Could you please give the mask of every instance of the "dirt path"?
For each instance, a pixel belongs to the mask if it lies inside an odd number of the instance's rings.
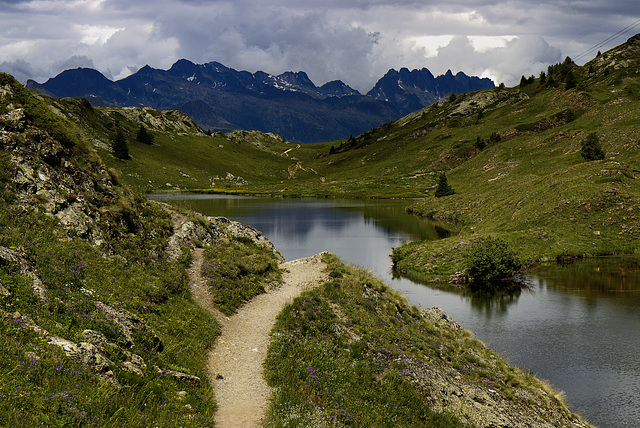
[[[203,259],[203,251],[199,249],[194,252],[194,261],[189,271],[192,295],[201,306],[214,314],[222,326],[222,333],[208,357],[208,371],[214,387],[218,408],[216,415],[216,426],[223,428],[230,427],[258,427],[262,425],[271,391],[263,377],[262,365],[267,353],[270,332],[277,316],[283,308],[303,291],[318,285],[328,278],[323,271],[326,266],[321,260],[321,254],[284,263],[280,266],[285,269],[283,277],[284,283],[281,287],[256,297],[244,306],[233,317],[227,317],[214,308],[211,297],[201,276],[201,270]]]

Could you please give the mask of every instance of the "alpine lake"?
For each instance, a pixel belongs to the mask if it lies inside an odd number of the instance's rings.
[[[217,195],[172,194],[154,194],[150,198],[189,208],[209,216],[224,216],[260,230],[288,261],[326,251],[334,253],[344,261],[372,271],[394,289],[405,295],[410,303],[420,308],[437,306],[489,347],[498,352],[511,364],[534,374],[564,392],[572,410],[597,427],[640,427],[640,256],[603,257],[542,266],[526,277],[527,287],[509,293],[488,295],[446,285],[421,284],[394,274],[390,256],[392,248],[415,239],[441,239],[451,234],[444,227],[419,217],[408,215],[403,210],[411,201],[392,200],[282,199]]]

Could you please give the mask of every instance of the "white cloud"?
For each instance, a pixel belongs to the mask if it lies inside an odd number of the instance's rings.
[[[103,44],[107,42],[116,32],[124,30],[124,28],[113,27],[109,26],[89,25],[81,25],[75,24],[74,28],[80,35],[80,43],[91,45],[98,43]]]

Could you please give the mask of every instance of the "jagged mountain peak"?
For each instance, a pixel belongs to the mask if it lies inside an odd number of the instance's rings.
[[[31,82],[30,88],[57,97],[84,97],[96,106],[145,106],[167,110],[185,109],[204,129],[219,131],[247,129],[284,134],[287,138],[304,142],[335,140],[358,134],[426,106],[451,92],[461,93],[486,88],[488,84],[478,87],[475,80],[463,74],[461,79],[450,74],[440,86],[428,69],[410,70],[404,67],[397,71],[391,68],[368,94],[364,95],[337,79],[317,87],[305,71],[287,71],[277,75],[259,71],[254,73],[235,70],[215,61],[199,64],[183,58],[175,62],[168,70],[156,69],[147,65],[126,78],[114,82],[92,69],[68,70],[42,84]]]
[[[172,65],[168,72],[176,74],[183,74],[193,72],[199,68],[199,66],[192,62],[186,59],[180,59]]]
[[[361,95],[360,92],[354,89],[347,85],[343,82],[339,80],[335,80],[326,83],[319,88],[330,96],[340,96],[357,95]]]
[[[409,114],[437,101],[453,92],[457,93],[470,92],[495,87],[494,83],[489,79],[480,79],[476,77],[469,77],[461,71],[454,76],[450,69],[443,75],[436,77],[426,68],[410,70],[404,67],[397,71],[391,68],[376,84],[372,90],[366,94],[370,97],[392,103],[402,114]]]

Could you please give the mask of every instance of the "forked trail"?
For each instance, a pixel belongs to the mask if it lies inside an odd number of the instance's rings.
[[[287,304],[304,291],[320,284],[328,278],[324,270],[326,266],[321,260],[321,254],[284,263],[283,286],[258,296],[242,307],[235,315],[228,317],[218,311],[213,305],[211,296],[201,276],[201,271],[203,260],[203,249],[197,249],[194,254],[194,261],[189,271],[191,292],[198,304],[215,315],[223,328],[214,348],[208,355],[208,372],[212,381],[218,406],[216,414],[216,426],[221,428],[232,427],[258,427],[262,425],[271,391],[263,377],[263,363],[266,357],[269,340],[269,335],[277,316]]]

